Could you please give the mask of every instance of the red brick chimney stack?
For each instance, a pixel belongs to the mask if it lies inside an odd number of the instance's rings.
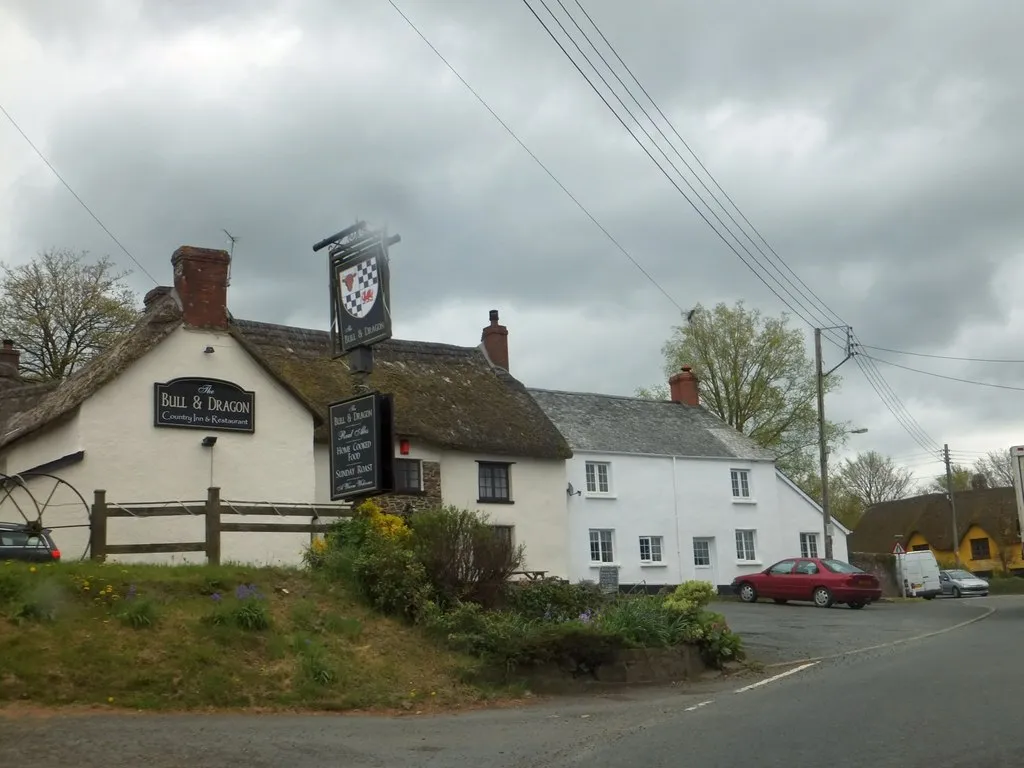
[[[670,395],[672,401],[692,406],[699,406],[699,379],[692,371],[692,366],[683,365],[680,372],[675,374],[669,379]]]
[[[182,246],[175,251],[171,259],[174,270],[174,288],[182,305],[183,319],[186,325],[204,328],[228,328],[227,291],[230,256],[227,251],[189,246]]]
[[[489,325],[483,328],[481,339],[487,356],[491,363],[502,368],[507,371],[509,370],[508,336],[508,329],[499,323],[499,311],[493,308],[489,313]]]
[[[20,356],[21,352],[15,348],[13,340],[8,339],[4,339],[0,348],[0,377],[11,379],[20,379]]]

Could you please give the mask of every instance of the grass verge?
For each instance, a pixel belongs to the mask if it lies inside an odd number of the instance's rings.
[[[514,692],[471,685],[476,662],[427,642],[419,630],[375,614],[355,600],[344,587],[300,570],[254,568],[241,566],[169,566],[79,563],[32,567],[20,562],[0,564],[0,704],[20,701],[43,705],[104,705],[149,710],[190,710],[208,708],[355,710],[391,709],[425,711],[470,705]]]

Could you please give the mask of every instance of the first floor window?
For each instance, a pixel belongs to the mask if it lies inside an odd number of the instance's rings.
[[[970,540],[971,556],[971,560],[985,560],[990,559],[991,555],[990,542],[986,536],[985,538],[975,538]]]
[[[752,530],[736,530],[735,534],[736,540],[737,561],[756,561],[755,542],[755,532]]]
[[[695,538],[693,542],[694,565],[697,567],[710,567],[711,563],[710,542],[708,539],[701,539]]]
[[[662,544],[663,540],[661,536],[643,536],[639,537],[640,557],[641,563],[658,563],[662,562]]]
[[[395,491],[399,493],[404,492],[420,492],[422,489],[421,478],[421,462],[418,460],[404,459],[395,459]]]
[[[610,563],[614,562],[613,544],[613,531],[609,529],[592,529],[589,531],[590,551],[591,561],[599,563]]]
[[[816,533],[800,533],[800,547],[801,557],[806,558],[818,558],[817,540]]]
[[[588,494],[606,494],[610,493],[610,464],[606,462],[595,462],[589,461],[585,463],[586,487]]]
[[[738,499],[750,499],[750,487],[749,470],[737,469],[731,469],[731,477],[732,497]]]
[[[479,470],[479,501],[506,502],[510,501],[510,465],[505,463],[481,462],[478,464]]]

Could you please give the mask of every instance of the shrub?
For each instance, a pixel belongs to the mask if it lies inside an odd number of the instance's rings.
[[[460,601],[473,601],[491,607],[498,603],[505,584],[512,573],[521,567],[523,559],[523,548],[513,546],[509,540],[499,535],[488,525],[486,517],[476,512],[447,506],[415,514],[410,521],[413,547],[438,598],[444,605]]]
[[[117,613],[119,621],[134,629],[139,629],[151,627],[156,623],[158,616],[157,606],[152,600],[138,597],[133,585]]]
[[[401,540],[371,532],[363,544],[356,553],[352,565],[352,571],[358,588],[368,602],[382,613],[414,619],[420,607],[430,597],[430,590],[425,570],[413,551]]]
[[[743,659],[744,655],[741,637],[730,630],[723,616],[713,612],[705,611],[700,614],[696,623],[691,625],[689,640],[697,644],[704,662],[709,667],[719,669],[728,661]]]
[[[551,578],[542,580],[513,582],[507,585],[506,596],[508,607],[528,617],[553,621],[564,621],[577,618],[582,614],[598,610],[608,599],[601,591],[598,585],[590,582],[581,582],[574,584],[560,579]]]
[[[717,588],[709,582],[703,581],[689,581],[678,586],[665,600],[665,604],[669,609],[682,614],[695,615],[704,609],[717,595]]]
[[[691,622],[687,615],[668,608],[665,600],[656,596],[637,596],[620,598],[603,609],[591,619],[599,627],[606,631],[622,637],[625,643],[632,646],[645,648],[668,647],[680,644],[687,638],[687,629]]]

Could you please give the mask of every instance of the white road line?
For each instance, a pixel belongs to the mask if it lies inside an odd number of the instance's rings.
[[[713,700],[707,700],[686,708],[685,709],[686,712],[694,711],[709,704],[713,703]]]
[[[742,693],[760,687],[802,671],[818,664],[819,662],[816,661],[807,663],[789,670],[741,688],[734,691],[734,693]]]

